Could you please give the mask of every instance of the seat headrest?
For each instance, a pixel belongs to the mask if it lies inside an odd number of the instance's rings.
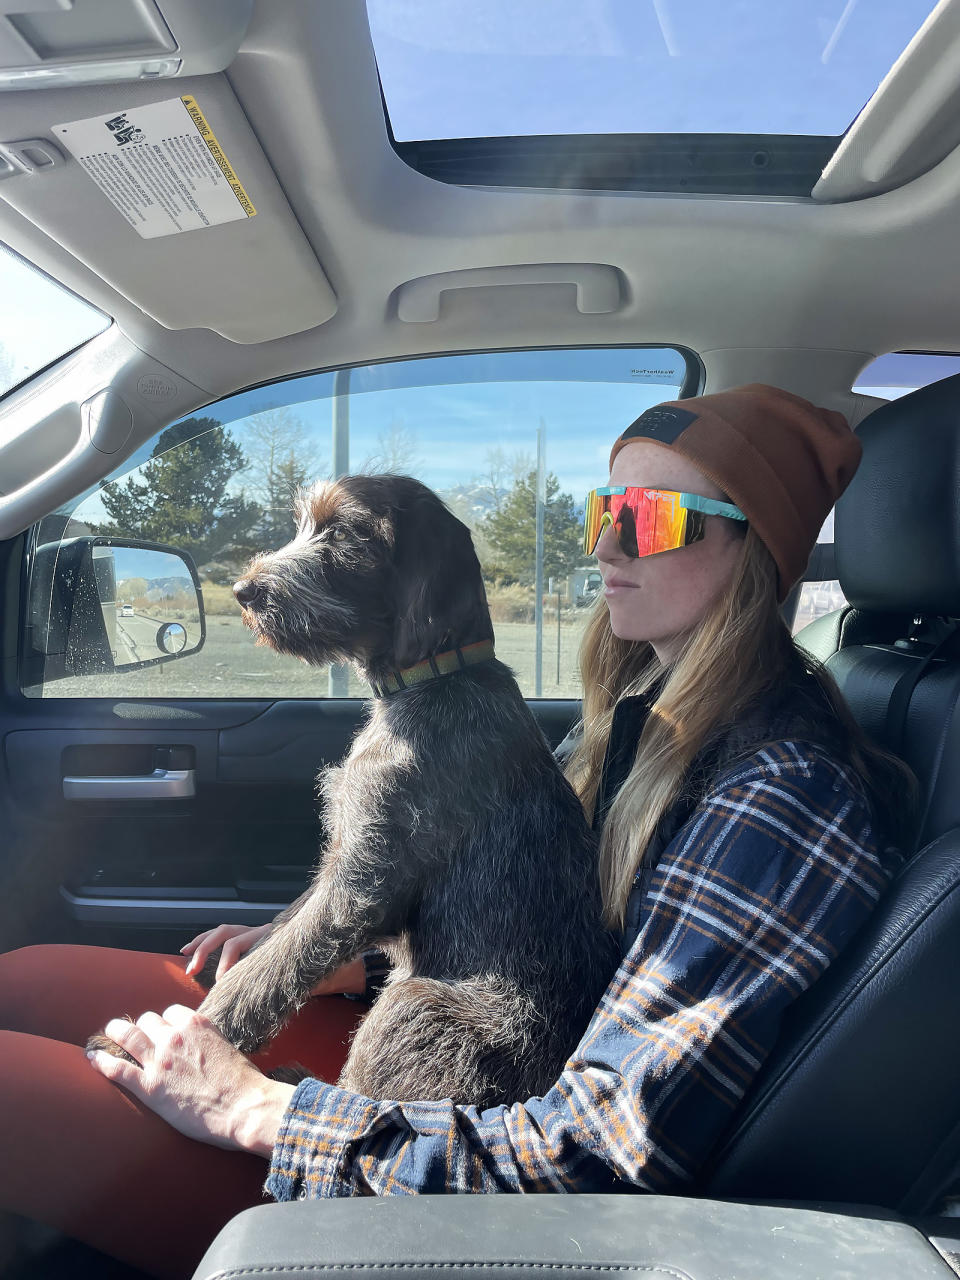
[[[915,391],[874,411],[860,425],[857,433],[863,445],[862,464],[835,511],[835,542],[839,581],[850,604],[865,610],[960,617],[960,374]]]

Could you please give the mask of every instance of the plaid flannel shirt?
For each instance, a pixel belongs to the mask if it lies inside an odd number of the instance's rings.
[[[756,752],[718,777],[701,804],[665,850],[648,885],[638,934],[556,1084],[545,1095],[482,1111],[446,1101],[398,1102],[372,1100],[312,1079],[300,1083],[280,1126],[265,1190],[279,1200],[325,1196],[487,1192],[677,1191],[689,1187],[773,1045],[785,1008],[816,981],[869,915],[891,876],[880,855],[863,792],[853,775],[817,746],[785,740]]]

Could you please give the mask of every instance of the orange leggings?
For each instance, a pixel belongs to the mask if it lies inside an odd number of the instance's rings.
[[[205,992],[184,974],[183,958],[84,946],[46,945],[0,954],[0,1209],[42,1221],[111,1255],[163,1278],[189,1277],[216,1233],[234,1214],[265,1201],[261,1186],[269,1168],[263,1159],[249,1154],[222,1150],[185,1138],[92,1068],[80,1046],[111,1017],[161,1010],[176,1002],[196,1008]],[[336,1080],[364,1005],[338,997],[314,998],[255,1061],[265,1068],[297,1061],[321,1078]]]

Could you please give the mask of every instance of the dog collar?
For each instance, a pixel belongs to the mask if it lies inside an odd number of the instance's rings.
[[[371,686],[375,697],[381,698],[391,693],[447,675],[474,665],[493,660],[495,656],[494,645],[491,640],[484,640],[431,656],[412,667],[387,673],[380,681],[371,681]]]

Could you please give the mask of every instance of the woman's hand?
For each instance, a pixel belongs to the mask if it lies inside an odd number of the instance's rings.
[[[191,957],[185,971],[188,976],[195,974],[201,970],[207,959],[221,945],[222,949],[214,980],[219,981],[251,948],[265,936],[273,925],[269,923],[258,927],[223,924],[202,933],[181,948],[181,954]]]
[[[363,959],[359,957],[339,968],[312,988],[311,995],[315,996],[324,995],[353,994],[362,995],[366,993],[366,972]]]
[[[138,1066],[100,1051],[87,1054],[93,1066],[108,1079],[122,1086],[178,1131],[195,1140],[230,1149],[241,1149],[269,1158],[281,1120],[294,1088],[268,1079],[224,1039],[207,1018],[184,1006],[173,1005],[161,1015],[148,1011],[133,1023],[118,1018],[108,1022],[104,1032],[136,1059]]]
[[[199,935],[181,949],[181,954],[191,957],[185,971],[188,977],[200,971],[211,953],[223,946],[214,981],[219,981],[271,928],[272,924],[255,927],[239,925],[222,924]],[[366,990],[366,973],[362,958],[358,957],[319,982],[311,991],[312,995],[333,995],[345,993],[363,995]]]

